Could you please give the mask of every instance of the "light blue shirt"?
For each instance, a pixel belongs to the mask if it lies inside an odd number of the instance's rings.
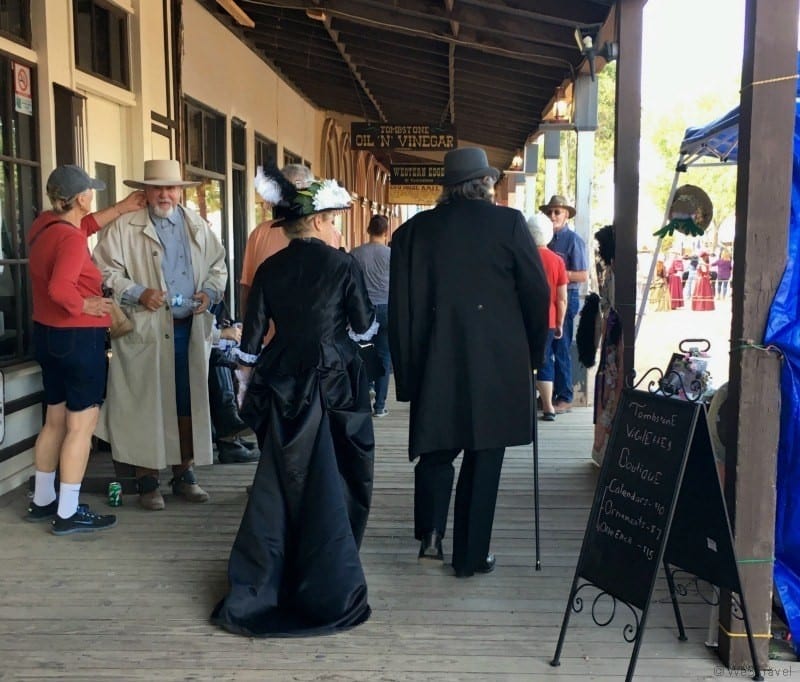
[[[177,206],[167,218],[158,217],[149,207],[149,215],[164,250],[161,266],[167,288],[167,301],[175,318],[184,318],[193,314],[192,299],[195,293],[193,271],[189,238],[182,211]],[[146,287],[138,284],[129,288],[122,297],[124,303],[138,303],[139,298]],[[173,306],[170,302],[176,297],[181,297],[185,303],[179,306]],[[212,304],[215,297],[211,295]]]

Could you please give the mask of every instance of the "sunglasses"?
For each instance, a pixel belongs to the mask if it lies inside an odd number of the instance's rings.
[[[564,211],[560,209],[549,209],[544,213],[547,215],[559,215],[563,213],[564,213]]]

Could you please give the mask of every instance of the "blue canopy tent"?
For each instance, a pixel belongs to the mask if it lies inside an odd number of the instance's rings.
[[[784,609],[794,643],[800,639],[800,262],[797,257],[800,250],[800,80],[796,94],[791,206],[785,271],[770,309],[764,342],[780,349],[784,357],[781,379],[781,422],[777,461],[777,495],[775,537],[774,583]],[[674,181],[667,206],[671,205],[680,173],[689,166],[732,165],[738,161],[738,138],[739,106],[703,127],[687,128],[682,144]],[[636,326],[637,332],[643,311],[643,305]],[[648,287],[655,267],[654,257]],[[797,67],[800,74],[800,54]]]

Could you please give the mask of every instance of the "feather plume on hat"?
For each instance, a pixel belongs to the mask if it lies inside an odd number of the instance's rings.
[[[277,205],[286,197],[290,196],[297,191],[296,187],[290,182],[285,177],[275,166],[270,166],[266,167],[258,166],[257,173],[254,181],[255,189],[264,201],[272,205]]]
[[[292,221],[320,212],[334,210],[342,210],[350,207],[352,201],[349,192],[332,179],[316,180],[305,188],[298,188],[292,183],[273,165],[265,168],[259,167],[255,180],[255,187],[261,197],[267,202],[273,205],[274,222],[275,226],[284,221]]]

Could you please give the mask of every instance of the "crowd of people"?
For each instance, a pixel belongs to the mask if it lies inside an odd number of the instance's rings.
[[[46,187],[53,208],[35,220],[28,237],[33,288],[36,356],[42,367],[48,414],[35,448],[35,491],[26,516],[29,521],[51,521],[55,535],[113,528],[115,516],[97,514],[78,500],[93,432],[111,444],[113,459],[135,467],[139,505],[150,512],[165,508],[159,474],[171,468],[171,493],[193,504],[211,499],[198,482],[194,467],[212,464],[214,441],[220,461],[258,463],[228,564],[229,587],[210,619],[225,630],[249,636],[318,635],[353,627],[370,617],[366,581],[359,556],[371,505],[375,449],[373,420],[385,417],[390,372],[399,402],[410,402],[408,452],[414,466],[414,532],[421,561],[443,562],[455,459],[462,455],[455,496],[451,556],[454,575],[463,579],[495,569],[491,535],[505,447],[531,442],[537,387],[542,421],[570,411],[573,398],[570,350],[581,285],[589,277],[585,242],[568,225],[576,210],[557,194],[528,222],[519,211],[494,204],[494,187],[499,175],[481,148],[460,148],[445,154],[441,194],[434,208],[418,213],[392,233],[386,216],[373,216],[367,228],[368,241],[349,254],[340,249],[336,215],[350,207],[350,194],[335,181],[316,179],[305,166],[259,169],[255,185],[274,216],[249,235],[241,279],[242,325],[234,324],[222,303],[227,279],[225,250],[205,220],[180,200],[186,181],[176,160],[147,160],[142,179],[124,181],[136,191],[111,208],[90,214],[93,192],[104,186],[73,165],[55,168]],[[106,333],[114,305],[131,320],[130,332],[110,339],[111,360],[107,362]],[[368,370],[362,350],[365,343],[374,344],[378,367]],[[95,249],[89,253],[87,237],[102,229]],[[258,443],[249,447],[240,435],[250,429]]]
[[[661,312],[687,307],[695,311],[714,311],[716,301],[725,301],[729,297],[733,265],[731,254],[728,249],[723,248],[716,257],[704,249],[696,253],[675,251],[670,254],[669,260],[659,253],[648,293],[648,304],[651,310]]]

